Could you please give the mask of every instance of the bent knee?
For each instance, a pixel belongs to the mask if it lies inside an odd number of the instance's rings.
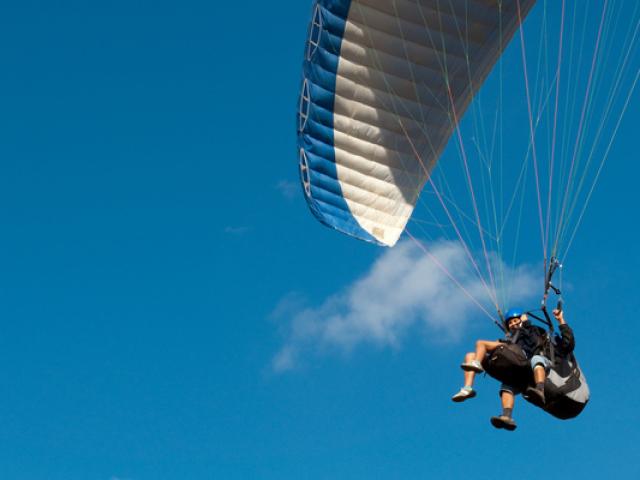
[[[532,368],[534,370],[539,367],[544,369],[545,371],[549,369],[551,367],[551,363],[550,360],[546,357],[542,355],[534,355],[531,359],[530,364]]]

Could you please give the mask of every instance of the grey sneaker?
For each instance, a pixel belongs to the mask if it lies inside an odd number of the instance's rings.
[[[462,402],[468,399],[474,398],[476,395],[476,391],[471,388],[463,388],[452,397],[452,401],[457,402]]]
[[[461,364],[461,368],[465,371],[471,371],[477,373],[481,373],[485,372],[481,364],[478,360],[474,360],[470,362],[465,362]]]
[[[515,430],[517,427],[516,422],[510,417],[503,415],[492,417],[490,420],[492,425],[496,428],[511,431]]]

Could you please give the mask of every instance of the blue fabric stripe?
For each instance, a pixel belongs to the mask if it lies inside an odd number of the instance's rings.
[[[341,187],[337,175],[334,144],[333,113],[335,98],[336,80],[340,51],[351,0],[317,0],[316,4],[321,7],[323,27],[318,47],[311,59],[307,60],[305,46],[305,60],[303,66],[303,74],[309,85],[310,102],[308,119],[303,130],[298,133],[298,147],[305,152],[309,169],[310,188],[311,196],[304,194],[312,212],[323,224],[347,234],[370,242],[379,243],[376,239],[363,229],[354,218],[343,196]],[[298,126],[301,119],[298,112]],[[312,27],[310,23],[309,33]]]

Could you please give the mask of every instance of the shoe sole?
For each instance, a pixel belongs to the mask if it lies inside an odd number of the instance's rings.
[[[484,369],[476,367],[464,365],[461,365],[461,369],[468,372],[480,373],[484,373]]]
[[[452,401],[458,403],[460,403],[472,398],[473,398],[476,396],[476,392],[474,391],[468,395],[464,396],[456,397],[452,397]]]
[[[513,431],[518,427],[515,425],[509,424],[504,422],[504,421],[497,417],[491,417],[490,421],[492,425],[493,426],[498,429],[504,429],[508,431]]]

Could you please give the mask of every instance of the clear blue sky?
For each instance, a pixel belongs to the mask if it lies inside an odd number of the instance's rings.
[[[271,363],[285,340],[283,318],[272,313],[293,291],[317,306],[364,275],[384,251],[335,233],[314,221],[298,189],[288,190],[298,180],[295,121],[302,55],[311,5],[307,0],[227,2],[36,2],[27,0],[2,7],[0,18],[0,322],[0,478],[8,480],[341,479],[490,478],[490,473],[509,475],[522,464],[519,478],[600,478],[607,474],[640,479],[638,352],[640,298],[637,135],[640,112],[635,95],[566,268],[567,316],[576,331],[579,355],[592,388],[593,400],[578,419],[562,423],[519,401],[515,413],[520,427],[513,434],[492,430],[487,419],[499,411],[495,381],[481,378],[477,400],[454,406],[449,398],[460,385],[460,358],[476,337],[497,335],[490,323],[476,323],[457,340],[442,341],[415,327],[395,348],[362,345],[349,353],[330,351],[309,355],[300,369],[275,373]],[[549,459],[536,468],[533,458]]]

